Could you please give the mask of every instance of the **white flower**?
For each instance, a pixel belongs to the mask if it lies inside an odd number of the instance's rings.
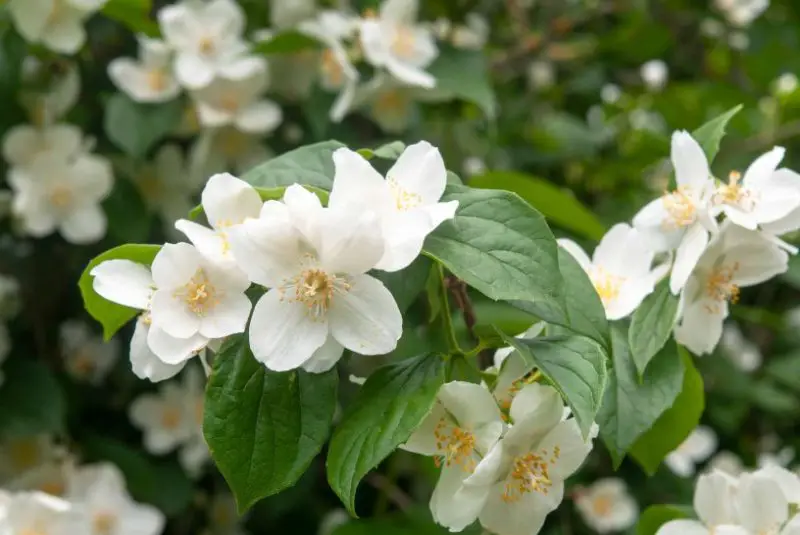
[[[465,18],[466,25],[461,25],[457,26],[453,29],[450,37],[453,45],[458,48],[480,50],[485,46],[489,36],[489,26],[487,20],[482,16],[476,13],[468,13]]]
[[[718,471],[723,472],[733,477],[737,477],[746,470],[744,464],[739,456],[729,451],[720,451],[709,460],[708,468],[713,471]]]
[[[245,22],[245,15],[238,3],[232,0],[213,0],[206,2],[187,1],[167,6],[159,11],[158,18],[162,33],[167,42],[175,51],[175,73],[180,83],[189,89],[199,89],[211,83],[216,76],[221,75],[236,78],[250,71],[253,58],[246,56],[248,46],[242,38]]]
[[[114,84],[136,102],[153,103],[169,101],[178,96],[181,90],[180,85],[173,75],[171,65],[171,58],[172,52],[163,41],[139,35],[139,62],[135,61],[129,58],[119,58],[112,60],[108,67],[108,74]]]
[[[744,336],[738,326],[731,324],[724,326],[720,343],[725,355],[740,369],[745,372],[752,372],[758,369],[761,365],[763,359],[758,346]]]
[[[287,189],[282,202],[270,201],[264,204],[259,219],[250,219],[230,231],[229,236],[234,257],[253,282],[272,288],[256,303],[249,329],[250,345],[256,358],[276,372],[302,367],[315,373],[330,369],[340,358],[344,348],[365,355],[384,354],[394,349],[401,334],[402,318],[394,298],[381,282],[365,273],[375,267],[384,250],[380,228],[372,212],[354,213],[350,207],[323,209],[318,198],[300,186],[294,185]]]
[[[293,0],[289,2],[283,1],[269,1],[270,22],[277,28],[281,29],[293,27],[305,19],[312,17],[316,8],[316,0]]]
[[[465,159],[463,163],[463,169],[465,174],[469,176],[479,175],[484,173],[487,169],[486,163],[480,158],[474,156],[470,156]]]
[[[435,78],[424,70],[439,55],[431,30],[415,24],[418,10],[418,0],[385,0],[381,6],[378,18],[367,18],[361,22],[360,39],[366,61],[376,67],[384,67],[397,79],[407,84],[432,89],[436,84]]]
[[[694,353],[700,355],[713,351],[722,336],[723,321],[728,316],[729,302],[737,301],[740,288],[761,283],[788,269],[788,254],[758,232],[750,231],[734,225],[726,225],[724,229],[720,232],[700,259],[683,292],[683,308],[680,321],[675,329],[676,340]]]
[[[636,309],[645,297],[651,293],[663,269],[650,270],[655,255],[650,248],[645,236],[637,230],[624,223],[619,223],[607,232],[596,249],[591,260],[575,241],[564,239],[558,240],[559,245],[572,255],[589,276],[604,306],[608,319],[615,320],[628,316]]]
[[[529,86],[533,89],[545,89],[553,86],[556,78],[556,73],[553,64],[546,60],[535,60],[530,62],[527,69],[527,78]]]
[[[390,77],[378,75],[375,78],[361,88],[354,98],[353,107],[365,106],[368,116],[376,122],[381,129],[388,133],[398,134],[404,132],[408,127],[414,115],[414,106],[415,96],[411,88],[402,85]]]
[[[52,435],[45,434],[14,438],[9,437],[0,442],[0,481],[7,482],[13,480],[17,480],[22,476],[35,470],[39,467],[58,461],[63,457],[63,450],[56,443]]]
[[[640,74],[647,88],[653,91],[658,91],[664,88],[667,82],[669,73],[668,67],[664,61],[655,59],[647,62],[642,65],[640,69]]]
[[[747,535],[738,530],[735,501],[737,480],[719,471],[702,475],[697,480],[694,497],[694,508],[699,520],[682,519],[669,521],[660,527],[655,535]]]
[[[23,82],[26,87],[39,85],[43,77],[50,80],[46,87],[39,91],[31,87],[19,96],[20,102],[27,110],[33,123],[39,126],[51,124],[61,119],[77,102],[80,96],[81,83],[79,69],[75,62],[66,63],[63,67],[63,72],[52,77],[52,68],[49,62],[40,60],[33,56],[27,56],[23,59],[22,70]]]
[[[164,527],[165,516],[153,506],[137,503],[128,495],[124,478],[119,469],[112,464],[103,463],[94,465],[86,465],[77,470],[70,479],[67,490],[67,498],[82,515],[84,524],[82,533],[89,535],[160,535]]]
[[[624,531],[634,525],[638,516],[638,507],[636,502],[629,492],[627,486],[623,480],[616,478],[609,478],[596,481],[590,486],[579,491],[575,500],[576,505],[585,523],[598,533],[606,533],[616,531]]]
[[[192,176],[199,176],[206,177],[217,173],[230,172],[242,174],[269,159],[273,154],[264,147],[259,135],[243,132],[231,126],[221,128],[205,130],[197,139],[191,148],[189,157]]]
[[[610,83],[603,85],[601,92],[601,99],[604,103],[609,104],[614,104],[618,102],[622,95],[622,91],[618,85]]]
[[[80,154],[70,159],[58,154],[47,153],[38,155],[28,166],[12,168],[7,178],[14,192],[13,210],[20,218],[25,232],[36,237],[43,237],[57,230],[69,243],[82,244],[99,241],[106,233],[107,219],[99,203],[111,192],[113,177],[109,161],[95,155]]]
[[[769,0],[715,0],[715,5],[718,10],[722,11],[728,20],[733,24],[740,27],[745,27],[749,25],[769,7]]]
[[[776,482],[779,486],[786,500],[791,504],[800,504],[800,476],[777,464],[770,464],[760,468],[756,473],[764,476]]]
[[[250,218],[258,218],[263,203],[257,191],[247,183],[227,173],[221,173],[210,177],[202,193],[202,206],[211,229],[188,220],[182,219],[175,223],[176,228],[185,234],[201,253],[217,262],[233,264],[234,260],[228,239],[228,231]]]
[[[479,516],[480,523],[487,530],[505,535],[527,535],[538,533],[548,514],[559,506],[563,498],[564,481],[578,469],[592,449],[592,441],[598,431],[594,425],[589,439],[584,439],[574,418],[565,418],[565,409],[559,394],[551,387],[535,383],[526,386],[514,397],[509,414],[513,424],[496,446],[483,458],[466,484],[472,486],[489,485],[489,494]]]
[[[379,216],[385,247],[382,257],[375,267],[387,271],[396,271],[409,265],[420,254],[425,237],[444,221],[453,218],[458,205],[457,201],[439,202],[446,185],[446,170],[438,149],[423,141],[407,147],[388,172],[385,180],[362,156],[346,148],[337,149],[333,155],[335,167],[335,178],[329,201],[331,207],[343,207],[352,206],[374,211]]]
[[[524,360],[522,356],[511,347],[497,349],[494,355],[494,369],[498,374],[494,385],[493,394],[500,408],[506,411],[510,408],[514,397],[526,384],[525,379],[531,371],[531,366]],[[547,326],[544,322],[536,322],[528,329],[515,337],[522,339],[532,339],[542,334]]]
[[[786,72],[788,73],[782,73],[774,82],[774,92],[780,95],[787,95],[795,92],[799,85],[797,76],[793,73]]]
[[[260,98],[267,85],[267,74],[266,63],[259,58],[251,58],[242,61],[242,67],[238,73],[220,73],[209,83],[193,92],[200,122],[203,126],[214,128],[231,125],[243,132],[254,134],[262,134],[273,131],[282,121],[282,113],[280,107],[272,101]]]
[[[118,340],[104,341],[100,336],[94,335],[85,323],[73,319],[62,324],[59,331],[61,346],[61,351],[65,361],[65,368],[70,375],[77,379],[96,385],[100,384],[111,370],[118,358],[120,349]]]
[[[756,159],[748,168],[743,177],[737,172],[731,173],[729,183],[718,186],[712,198],[715,213],[723,212],[733,223],[752,230],[763,224],[778,221],[800,206],[800,190],[796,186],[793,172],[775,171],[783,157],[785,149],[777,147]]]
[[[81,513],[76,508],[66,501],[40,492],[18,493],[8,495],[4,501],[5,516],[0,518],[0,529],[3,535],[25,535],[29,534],[42,535],[74,535],[83,533],[83,519]]]
[[[83,45],[86,40],[86,34],[83,23],[89,16],[103,7],[107,0],[10,0],[9,5],[9,10],[15,26],[21,35],[29,42],[42,44],[49,49],[59,53],[70,54],[77,52]]]
[[[799,533],[800,526],[792,526],[785,530],[780,529],[789,519],[789,503],[779,484],[765,473],[759,471],[751,474],[743,474],[739,480],[735,495],[735,504],[738,517],[738,523],[743,528],[742,533],[760,535],[786,535]]]
[[[644,233],[652,248],[657,251],[677,249],[670,279],[670,288],[673,293],[678,293],[683,287],[709,242],[709,230],[714,230],[716,226],[709,211],[709,203],[714,184],[711,178],[708,162],[702,148],[686,131],[677,131],[672,136],[671,158],[678,188],[649,203],[637,213],[633,220],[633,226]]]
[[[83,149],[83,137],[80,129],[73,125],[65,124],[55,124],[38,127],[29,125],[18,125],[10,129],[3,140],[3,156],[10,166],[22,166],[30,164],[36,156],[45,153],[62,156],[66,159],[77,154]]]
[[[717,439],[716,435],[712,429],[701,425],[694,430],[677,449],[667,455],[664,461],[667,466],[672,472],[681,477],[691,477],[695,472],[695,465],[700,463],[707,459],[713,454],[717,447]]]
[[[488,496],[489,488],[485,483],[482,487],[470,487],[471,479],[481,477],[474,473],[477,466],[500,439],[505,427],[500,410],[490,392],[483,386],[466,382],[454,381],[443,385],[437,395],[437,401],[431,412],[402,448],[408,451],[433,457],[437,466],[441,468],[441,473],[432,497],[430,505],[434,520],[452,531],[460,531],[476,519]]]

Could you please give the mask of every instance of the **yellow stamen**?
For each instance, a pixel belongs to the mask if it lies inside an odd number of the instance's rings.
[[[710,313],[718,313],[720,309],[721,303],[728,301],[735,304],[739,299],[740,291],[740,287],[732,282],[739,267],[738,261],[732,265],[728,266],[723,265],[715,268],[707,278],[705,286],[705,295],[715,303],[705,306]]]
[[[204,316],[216,306],[220,301],[221,294],[210,281],[203,268],[198,268],[188,283],[181,289],[175,292],[175,297],[182,297],[191,312],[199,316]]]
[[[163,69],[152,69],[146,73],[146,83],[149,88],[153,91],[157,92],[166,89],[167,85],[167,78],[165,73]]]
[[[611,499],[607,496],[597,496],[592,502],[592,509],[595,515],[602,517],[608,516],[612,509],[613,503]]]
[[[508,503],[513,503],[519,501],[523,495],[532,492],[537,492],[546,496],[553,484],[550,475],[550,465],[554,464],[560,457],[560,446],[555,446],[551,454],[545,449],[538,452],[530,452],[515,458],[510,478],[505,485],[505,491],[501,498]]]
[[[662,198],[663,205],[668,214],[669,218],[664,221],[664,227],[668,229],[676,229],[685,227],[690,225],[695,221],[696,211],[696,207],[691,195],[691,190],[686,187],[682,186],[672,192],[666,192]]]
[[[473,454],[475,447],[475,438],[473,433],[457,426],[453,425],[444,418],[442,418],[437,425],[434,431],[437,449],[441,454],[433,458],[437,467],[444,466],[459,465],[464,471],[469,472],[474,471],[476,464]]]
[[[182,415],[180,409],[176,407],[166,407],[161,416],[161,426],[165,429],[169,430],[173,430],[177,429],[180,425],[182,421]]]
[[[402,187],[396,180],[388,176],[387,181],[391,192],[395,200],[397,210],[404,211],[414,208],[422,204],[422,197],[418,194]]]
[[[29,439],[21,439],[12,441],[6,448],[13,467],[16,471],[23,471],[33,467],[39,463],[42,456],[38,440],[34,438]]]
[[[618,298],[621,287],[626,278],[613,275],[605,271],[603,268],[598,267],[593,269],[590,278],[602,302],[606,306]]]
[[[49,198],[51,204],[57,208],[64,208],[68,206],[72,203],[73,197],[72,191],[70,189],[60,185],[57,185],[50,191]]]
[[[413,29],[405,26],[396,27],[396,32],[391,47],[392,52],[397,56],[404,58],[409,58],[414,55],[416,41],[416,37]]]
[[[115,531],[117,523],[117,518],[114,514],[106,512],[102,512],[94,515],[92,523],[94,535],[112,535]]]
[[[332,49],[328,48],[323,52],[322,57],[321,69],[324,80],[327,85],[332,88],[338,88],[344,83],[344,70]]]
[[[199,42],[199,50],[201,54],[206,55],[211,55],[215,50],[215,44],[213,38],[209,36],[204,36]]]

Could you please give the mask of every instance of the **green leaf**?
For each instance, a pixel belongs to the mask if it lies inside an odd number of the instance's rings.
[[[753,405],[766,412],[779,416],[787,417],[800,412],[800,401],[795,394],[781,388],[773,383],[769,378],[765,380],[761,380],[752,385],[748,392],[748,396],[752,401]]]
[[[656,288],[654,292],[644,299],[633,315],[628,335],[628,342],[633,359],[640,378],[643,374],[649,362],[664,345],[671,335],[676,320],[679,298],[671,293],[668,281],[664,280]]]
[[[692,136],[702,147],[709,161],[712,163],[719,150],[720,143],[726,132],[726,127],[730,120],[742,109],[742,105],[738,105],[715,118],[707,122],[692,132]]]
[[[140,311],[136,309],[113,303],[105,299],[95,292],[93,288],[93,278],[90,274],[91,270],[103,261],[115,259],[126,259],[149,266],[162,247],[158,245],[142,244],[126,244],[112,249],[92,259],[83,272],[79,281],[79,286],[85,308],[89,314],[103,326],[105,339],[107,340],[126,323],[135,317]]]
[[[649,475],[653,475],[664,458],[681,444],[698,425],[705,406],[704,389],[702,378],[685,349],[679,346],[679,351],[685,370],[681,391],[672,406],[659,417],[649,431],[639,437],[629,452]]]
[[[612,328],[613,367],[601,409],[597,417],[597,422],[600,428],[600,434],[613,458],[616,466],[620,464],[627,451],[657,420],[663,413],[673,405],[682,388],[684,373],[684,367],[674,342],[670,341],[661,351],[656,354],[641,381],[635,365],[635,358],[631,355],[624,324],[616,324]]]
[[[148,240],[153,219],[145,202],[135,185],[129,180],[116,180],[112,191],[109,197],[103,201],[103,207],[108,219],[108,229],[107,233],[115,242],[122,243],[139,242]]]
[[[494,119],[497,112],[496,97],[490,81],[489,70],[485,55],[482,51],[457,49],[450,47],[441,47],[439,56],[429,67],[428,72],[436,78],[436,90],[442,92],[450,94],[455,98],[461,99],[476,104],[485,114],[490,119]]]
[[[331,440],[327,460],[327,471],[329,484],[351,514],[355,516],[355,498],[357,485],[365,475],[406,441],[432,409],[438,391],[444,380],[445,362],[438,355],[423,355],[418,357],[380,368],[369,377],[344,415]]]
[[[244,174],[241,178],[254,186],[267,188],[284,187],[297,183],[320,188],[327,191],[331,190],[334,174],[333,151],[345,146],[337,141],[326,141],[301,147],[271,159]]]
[[[15,31],[10,28],[6,28],[0,36],[0,96],[6,99],[16,100],[20,84],[22,61],[24,58],[27,48],[25,40]]]
[[[262,187],[253,187],[259,193],[260,197],[263,201],[274,200],[281,200],[283,197],[287,186],[266,188]],[[300,184],[306,189],[317,195],[317,196],[323,204],[327,204],[329,195],[328,191],[316,187]],[[198,205],[191,209],[188,215],[189,219],[194,220],[198,219],[204,212],[202,205]]]
[[[570,407],[585,437],[589,435],[591,427],[600,408],[608,378],[605,353],[599,345],[590,339],[579,336],[564,336],[535,338],[530,340],[520,339],[501,334],[506,344],[516,349],[527,363],[538,368],[560,393]]]
[[[335,369],[322,374],[311,374],[301,370],[279,373],[270,371],[254,359],[244,334],[229,338],[214,360],[214,368],[207,387],[205,402],[204,434],[213,458],[234,494],[241,514],[260,499],[279,492],[293,485],[305,471],[328,437],[337,401],[338,376]]]
[[[427,257],[419,256],[408,267],[396,272],[375,271],[370,274],[380,280],[394,296],[401,313],[406,311],[414,302],[425,287],[433,263]]]
[[[406,147],[402,141],[394,141],[383,145],[375,149],[362,148],[357,151],[361,156],[368,160],[377,157],[383,159],[395,160],[402,154]]]
[[[142,159],[152,147],[169,135],[180,122],[184,111],[181,100],[177,99],[161,104],[143,104],[134,102],[124,94],[118,92],[107,102],[105,116],[104,129],[110,140],[127,154],[135,159]]]
[[[597,218],[590,209],[586,207],[567,190],[559,187],[543,179],[529,175],[512,171],[494,171],[483,175],[469,178],[469,183],[471,187],[509,190],[516,193],[540,212],[551,222],[565,229],[592,240],[600,240],[606,232],[605,226]]]
[[[151,19],[150,14],[152,11],[152,0],[109,0],[102,8],[101,13],[107,17],[122,24],[135,33],[142,33],[152,37],[157,37],[159,34],[159,28],[157,23]]]
[[[496,300],[518,299],[535,302],[542,301],[550,306],[563,309],[561,292],[562,282],[558,267],[556,242],[543,217],[514,193],[495,190],[480,190],[451,185],[446,188],[442,202],[459,200],[459,206],[454,219],[441,224],[425,241],[423,250],[456,276],[485,295]]]
[[[765,368],[766,374],[773,378],[777,381],[794,390],[800,393],[800,353],[791,353],[791,354],[775,357],[769,360]]]
[[[317,40],[308,35],[295,30],[286,30],[278,33],[265,40],[259,42],[254,45],[251,53],[263,55],[284,54],[292,54],[309,50],[317,50],[322,48],[322,44]]]
[[[31,435],[63,432],[66,414],[66,401],[61,386],[50,369],[41,362],[28,358],[12,358],[3,365],[4,382],[0,387],[0,437],[26,437]]]
[[[636,535],[655,535],[662,525],[672,520],[691,518],[693,517],[692,509],[689,507],[673,505],[655,505],[647,508],[640,517],[636,529]]]

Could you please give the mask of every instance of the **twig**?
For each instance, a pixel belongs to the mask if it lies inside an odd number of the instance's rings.
[[[384,493],[391,503],[398,507],[401,511],[405,512],[412,508],[414,504],[413,500],[407,494],[384,475],[376,472],[373,472],[366,477],[366,480],[370,485]]]

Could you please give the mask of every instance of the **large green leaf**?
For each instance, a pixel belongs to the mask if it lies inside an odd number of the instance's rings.
[[[241,178],[254,186],[267,188],[284,187],[297,183],[315,187],[330,191],[334,176],[333,151],[345,146],[337,141],[327,141],[301,147],[269,160],[245,173]]]
[[[681,390],[684,374],[684,367],[674,342],[670,341],[654,358],[641,380],[635,365],[635,358],[631,355],[624,325],[618,324],[612,328],[613,367],[601,409],[597,417],[600,433],[616,464],[619,465],[628,450],[642,434],[646,432],[666,410],[672,406]]]
[[[639,376],[643,375],[649,362],[664,345],[671,335],[677,315],[679,298],[670,292],[668,281],[664,280],[656,288],[654,292],[644,299],[633,315],[628,336],[630,351]]]
[[[311,374],[300,370],[281,373],[271,372],[253,358],[245,335],[237,335],[227,341],[214,360],[214,368],[207,387],[205,402],[204,434],[213,458],[234,493],[239,511],[243,512],[260,499],[290,487],[299,479],[328,438],[337,400],[338,377],[335,369],[322,374]]]
[[[606,231],[605,226],[599,221],[595,215],[568,191],[540,178],[512,171],[493,171],[483,175],[469,178],[469,186],[480,188],[489,188],[513,191],[538,210],[551,222],[563,228],[593,240],[600,240]]]
[[[320,42],[308,35],[295,30],[287,30],[275,34],[270,37],[255,44],[252,49],[252,53],[262,55],[285,54],[291,54],[311,50],[320,49],[322,46]]]
[[[715,118],[707,122],[692,132],[692,136],[702,147],[709,161],[712,162],[716,156],[719,150],[720,143],[726,132],[727,123],[742,109],[742,105],[738,105]]]
[[[127,154],[136,159],[143,159],[150,148],[166,137],[180,122],[184,111],[182,102],[178,99],[161,104],[148,104],[136,103],[122,93],[117,93],[108,101],[105,112],[104,129],[110,140]]]
[[[441,49],[438,58],[428,67],[428,72],[436,78],[436,90],[450,94],[454,97],[474,103],[491,119],[495,118],[497,111],[496,98],[490,81],[488,65],[483,51],[463,50],[447,47]]]
[[[103,7],[101,11],[103,15],[122,24],[135,33],[142,33],[152,37],[159,36],[159,29],[158,25],[150,16],[152,9],[152,0],[109,0]]]
[[[377,279],[381,280],[394,297],[401,312],[404,312],[414,302],[425,287],[431,270],[432,264],[431,260],[424,256],[420,256],[407,267],[399,271],[393,272],[375,271],[371,273]]]
[[[105,339],[108,339],[126,323],[135,317],[140,311],[108,301],[96,293],[93,288],[93,278],[90,274],[91,270],[103,261],[115,259],[126,259],[149,266],[162,246],[146,244],[126,244],[112,249],[92,259],[83,272],[79,281],[79,286],[86,311],[103,326]]]
[[[655,505],[649,507],[643,512],[638,521],[636,529],[636,535],[655,535],[662,525],[672,520],[690,518],[693,516],[691,507],[672,505]]]
[[[64,394],[59,383],[49,368],[40,362],[29,358],[13,358],[3,365],[4,382],[0,387],[0,437],[24,437],[39,434],[63,432],[67,406]]]
[[[650,475],[655,473],[663,459],[686,439],[699,423],[705,404],[703,380],[685,349],[678,347],[685,370],[681,391],[670,408],[659,417],[649,431],[638,438],[629,452],[632,456],[644,469]]]
[[[562,282],[558,267],[558,250],[555,240],[542,215],[532,208],[514,193],[496,190],[479,190],[461,186],[449,185],[442,198],[443,202],[456,200],[460,203],[454,219],[443,223],[428,237],[424,245],[424,251],[469,285],[496,301],[516,299],[534,302],[540,301],[563,311]]]
[[[607,382],[606,355],[600,346],[592,340],[579,336],[542,337],[529,340],[516,338],[501,334],[507,345],[516,349],[527,363],[537,367],[559,392],[571,408],[584,436],[588,436],[592,425],[600,408]]]
[[[357,486],[363,477],[409,438],[431,410],[437,393],[444,380],[445,365],[443,359],[437,355],[423,355],[391,365],[382,367],[370,376],[345,414],[331,439],[327,462],[328,481],[331,487],[355,517],[355,498]]]

